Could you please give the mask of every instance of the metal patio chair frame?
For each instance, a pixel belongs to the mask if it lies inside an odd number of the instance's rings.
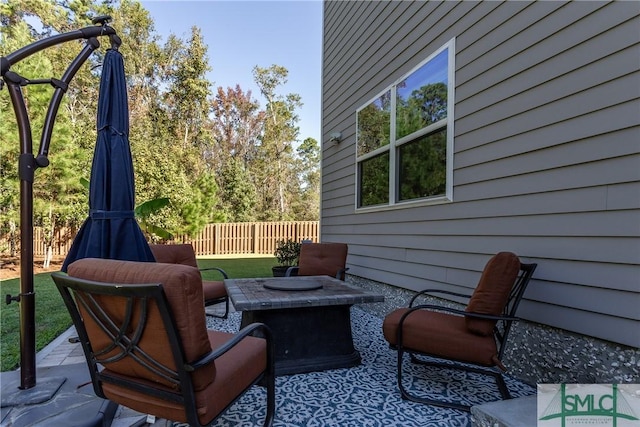
[[[521,264],[518,276],[509,294],[501,315],[480,314],[435,304],[427,304],[413,305],[422,296],[432,296],[440,294],[470,299],[471,295],[450,291],[434,289],[426,289],[414,295],[408,306],[409,310],[400,318],[397,330],[396,345],[391,346],[397,353],[397,377],[398,385],[402,398],[408,400],[420,403],[452,408],[469,412],[471,406],[455,402],[449,402],[416,396],[410,393],[403,384],[403,360],[405,352],[409,354],[411,363],[449,369],[455,369],[487,375],[493,378],[503,399],[510,399],[511,395],[502,375],[507,370],[501,361],[513,323],[518,320],[515,314],[528,284],[537,266],[537,263]],[[486,366],[463,360],[453,359],[429,353],[425,353],[405,346],[403,342],[403,325],[407,317],[419,310],[424,310],[444,312],[454,316],[464,316],[468,318],[492,320],[497,321],[492,331],[497,347],[497,357],[493,361],[500,371],[491,366]],[[421,358],[418,356],[426,356],[442,360],[448,360],[449,363]]]

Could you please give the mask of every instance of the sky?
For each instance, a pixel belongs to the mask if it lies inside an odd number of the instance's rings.
[[[161,36],[163,44],[170,33],[188,41],[192,25],[201,28],[203,38],[208,47],[209,64],[212,70],[206,76],[212,83],[212,93],[220,86],[224,88],[240,85],[243,91],[251,90],[252,96],[264,108],[265,102],[253,80],[252,69],[257,65],[263,68],[276,64],[289,69],[288,83],[279,89],[279,94],[298,93],[304,105],[298,110],[300,131],[298,143],[311,136],[321,144],[321,53],[322,31],[322,4],[321,0],[273,1],[269,0],[249,1],[236,0],[232,1],[209,0],[191,1],[165,0],[142,0],[142,5],[152,16],[156,33]]]

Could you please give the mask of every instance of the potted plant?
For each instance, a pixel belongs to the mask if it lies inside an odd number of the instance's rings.
[[[291,239],[277,241],[274,254],[279,264],[276,266],[272,267],[274,277],[284,277],[286,272],[289,267],[297,265],[300,252],[300,248],[301,244]]]

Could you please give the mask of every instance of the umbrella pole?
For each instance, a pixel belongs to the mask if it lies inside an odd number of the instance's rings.
[[[25,389],[35,385],[35,359],[29,356],[35,353],[35,322],[33,260],[33,198],[34,160],[32,152],[32,136],[28,117],[20,86],[9,84],[8,88],[19,126],[19,132],[21,144],[21,153],[19,159],[20,197],[20,236],[21,240],[20,261],[20,295],[16,297],[7,296],[7,304],[13,301],[20,302],[20,343],[21,355],[20,362],[22,379],[20,388]]]
[[[59,105],[69,83],[80,67],[99,45],[96,37],[106,35],[110,36],[113,48],[121,43],[114,29],[106,25],[110,17],[94,18],[94,23],[102,24],[54,36],[35,42],[4,57],[0,57],[0,74],[7,85],[18,124],[21,148],[18,169],[20,181],[20,237],[21,241],[20,260],[20,294],[16,296],[6,295],[6,304],[16,301],[20,303],[20,389],[25,390],[36,386],[35,349],[35,299],[33,266],[34,262],[33,249],[33,187],[35,168],[49,165],[47,157],[51,135]],[[87,43],[80,53],[70,65],[61,79],[36,80],[30,81],[11,71],[10,67],[26,57],[52,46],[65,42],[82,38],[87,39]],[[56,88],[46,116],[38,157],[34,157],[31,128],[21,85],[48,83]]]
[[[21,196],[21,231],[20,286],[21,292],[18,300],[20,304],[20,355],[21,389],[27,389],[35,386],[36,380],[35,355],[36,351],[35,338],[35,301],[33,263],[33,181],[21,180],[20,192]],[[27,199],[31,203],[24,203]]]

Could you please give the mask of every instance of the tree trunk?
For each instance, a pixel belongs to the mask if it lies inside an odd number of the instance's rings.
[[[10,256],[13,257],[17,256],[17,243],[18,237],[16,221],[10,220],[9,223],[10,228],[9,237],[10,252]]]
[[[43,268],[48,269],[50,265],[52,257],[52,245],[50,244],[48,244],[46,250],[46,252],[43,264]]]

